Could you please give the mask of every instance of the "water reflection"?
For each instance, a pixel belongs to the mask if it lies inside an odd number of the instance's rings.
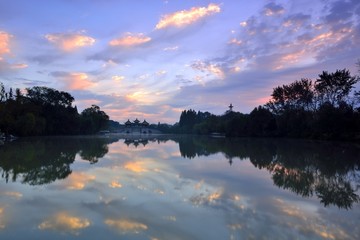
[[[265,139],[235,139],[200,137],[178,136],[154,136],[145,138],[139,138],[133,137],[120,140],[128,147],[145,147],[150,143],[164,143],[171,141],[178,143],[181,156],[188,159],[222,153],[231,166],[237,160],[241,161],[249,159],[254,166],[259,169],[266,169],[271,175],[274,184],[281,188],[289,190],[303,197],[309,197],[316,196],[324,206],[334,205],[340,208],[350,209],[360,199],[357,193],[360,185],[360,146],[355,144],[344,144],[332,142],[318,142],[295,140]],[[69,138],[27,139],[14,142],[0,148],[1,159],[0,164],[1,176],[7,181],[20,181],[27,184],[34,185],[46,184],[69,177],[69,186],[75,189],[81,189],[80,180],[92,179],[90,175],[86,177],[78,173],[71,176],[72,171],[70,166],[74,161],[77,155],[83,160],[88,161],[92,164],[96,163],[109,152],[108,145],[121,139],[117,137],[111,137],[87,138]],[[133,172],[139,173],[147,171],[142,161],[130,161],[124,164],[124,168]],[[114,188],[120,188],[122,184],[115,180],[108,185]],[[114,220],[112,226],[120,225]],[[202,199],[194,199],[195,202]],[[77,185],[71,183],[76,181]]]
[[[334,205],[346,209],[351,208],[352,204],[360,200],[357,192],[360,186],[360,146],[355,144],[332,142],[322,142],[295,140],[273,139],[222,139],[194,137],[195,138],[177,138],[182,156],[190,159],[199,156],[205,156],[222,152],[231,166],[234,158],[239,158],[240,160],[249,159],[255,167],[260,169],[265,168],[271,173],[274,184],[281,188],[290,190],[295,193],[304,197],[308,197],[316,195],[324,206]]]
[[[72,173],[70,166],[74,161],[77,154],[84,160],[95,163],[108,152],[107,145],[119,139],[105,138],[31,138],[19,140],[8,144],[0,148],[0,166],[1,176],[7,181],[20,181],[27,184],[34,185],[39,185],[51,183],[59,179],[64,179]]]
[[[356,220],[360,215],[358,191],[359,179],[359,146],[350,144],[264,139],[235,139],[175,136],[152,136],[138,138],[131,136],[126,139],[115,136],[92,138],[87,137],[32,139],[21,139],[0,147],[0,170],[3,177],[0,181],[0,239],[23,239],[30,235],[32,239],[240,239],[359,239],[360,233]]]

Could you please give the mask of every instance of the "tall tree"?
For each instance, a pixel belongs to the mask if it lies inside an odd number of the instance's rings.
[[[92,105],[91,107],[86,109],[81,112],[82,130],[86,133],[95,133],[105,127],[109,119],[109,117],[105,112],[100,110],[100,107],[96,105]]]
[[[273,89],[272,98],[266,105],[270,110],[276,114],[280,114],[287,110],[312,110],[313,106],[314,93],[312,81],[308,79],[301,79],[300,81],[296,81],[288,85],[279,86]]]
[[[318,94],[319,98],[321,104],[328,102],[334,106],[339,106],[340,103],[346,101],[349,94],[354,87],[354,85],[360,80],[356,77],[351,75],[349,70],[345,69],[342,70],[338,70],[334,73],[328,73],[327,71],[323,71],[319,76],[315,83],[315,88]]]
[[[72,103],[73,103],[74,99],[69,93],[61,91],[46,87],[42,87],[36,86],[37,87],[27,88],[27,97],[37,104],[44,105],[51,105],[56,106],[71,107]]]
[[[2,85],[4,84],[0,82],[0,102],[2,102],[6,100],[6,95],[4,94],[6,94],[4,85]]]

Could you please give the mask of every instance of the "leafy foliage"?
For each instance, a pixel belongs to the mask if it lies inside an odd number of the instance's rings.
[[[79,114],[76,107],[72,106],[74,99],[69,93],[46,87],[34,87],[26,89],[26,94],[23,95],[19,89],[15,89],[15,97],[11,88],[6,93],[4,85],[0,82],[0,130],[8,135],[11,134],[21,136],[46,135],[60,135],[83,134],[90,134],[95,133],[101,129],[106,127],[106,124],[109,118],[99,107],[94,105],[90,108],[84,110],[82,114]]]

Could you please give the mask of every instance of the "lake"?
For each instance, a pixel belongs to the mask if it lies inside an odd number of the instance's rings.
[[[132,135],[123,137],[110,135],[95,137],[67,137],[25,138],[0,145],[0,239],[147,239],[151,240],[180,239],[360,239],[360,207],[359,203],[360,171],[360,145],[347,143],[274,139],[234,139],[205,137],[152,135],[137,137]]]

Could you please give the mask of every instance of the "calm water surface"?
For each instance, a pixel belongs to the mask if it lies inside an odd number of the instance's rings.
[[[126,139],[114,136],[105,137],[29,138],[17,140],[0,146],[0,239],[146,239],[153,240],[176,239],[360,239],[360,207],[359,203],[360,171],[360,146],[352,144],[293,140],[253,139],[228,140],[224,138],[152,136],[140,139],[133,137]]]

